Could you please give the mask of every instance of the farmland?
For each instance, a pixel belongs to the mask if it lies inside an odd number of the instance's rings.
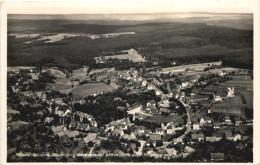
[[[72,89],[73,96],[77,97],[81,97],[83,98],[94,93],[99,92],[108,92],[114,90],[114,88],[113,87],[108,85],[104,83],[92,83],[90,84],[86,84],[75,87],[77,88]]]
[[[130,50],[126,50],[120,51],[126,53],[126,54],[121,55],[105,56],[103,57],[106,59],[114,59],[116,58],[121,60],[124,59],[128,59],[134,62],[145,62],[145,59],[139,54],[138,53],[138,52],[133,49],[128,49]],[[99,57],[94,58],[96,59]]]

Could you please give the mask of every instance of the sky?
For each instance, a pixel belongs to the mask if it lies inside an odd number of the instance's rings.
[[[260,5],[257,0],[89,0],[84,2],[82,1],[75,1],[71,2],[67,1],[46,2],[7,2],[4,6],[6,7],[9,14],[104,14],[127,13],[147,13],[182,12],[205,12],[228,13],[252,13],[256,5]]]

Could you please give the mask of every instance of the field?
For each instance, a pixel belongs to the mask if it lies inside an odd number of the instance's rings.
[[[161,125],[161,123],[166,122],[172,122],[176,123],[177,122],[178,124],[182,124],[183,126],[184,122],[184,119],[183,121],[182,116],[178,115],[173,116],[169,115],[170,116],[158,115],[154,115],[150,117],[144,119],[145,121],[153,123],[157,125]]]
[[[245,117],[245,113],[247,113],[253,109],[253,82],[251,78],[252,77],[240,76],[235,76],[234,79],[220,84],[219,86],[214,86],[212,85],[207,87],[206,89],[211,90],[215,90],[219,92],[220,93],[224,92],[227,87],[231,87],[234,86],[235,93],[235,97],[223,97],[223,101],[221,103],[213,104],[212,111],[212,112],[226,114],[230,114],[237,115],[243,117]]]
[[[127,52],[127,54],[121,55],[105,56],[104,55],[105,59],[111,59],[109,58],[113,59],[117,58],[118,59],[122,59],[120,60],[124,59],[128,59],[133,61],[134,62],[143,62],[146,60],[139,54],[138,53],[138,52],[133,49],[128,49],[130,50],[124,50],[120,52]]]
[[[75,87],[77,88],[72,89],[73,96],[77,97],[81,97],[83,98],[92,94],[96,92],[108,92],[114,90],[114,88],[113,87],[108,85],[104,83],[93,83],[91,84],[85,84]]]
[[[190,74],[199,72],[197,73],[199,74],[204,72],[204,68],[208,67],[208,64],[213,65],[213,64],[216,65],[221,65],[221,61],[217,61],[219,62],[202,63],[198,64],[185,65],[173,67],[162,68],[162,71],[155,72],[158,73],[164,73],[166,74],[170,72],[173,73],[185,72],[186,69],[189,68],[191,69],[191,72],[189,72]],[[153,73],[152,71],[151,73]]]
[[[54,77],[59,78],[66,78],[66,76],[62,71],[54,69],[47,69],[47,73],[48,72],[54,76]]]

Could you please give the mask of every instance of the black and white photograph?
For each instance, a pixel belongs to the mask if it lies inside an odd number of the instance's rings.
[[[21,2],[21,9],[18,4],[7,12],[6,45],[6,88],[6,106],[1,113],[5,113],[6,137],[6,157],[2,158],[8,163],[45,162],[49,163],[76,162],[86,163],[91,162],[136,162],[153,163],[157,162],[180,163],[254,163],[254,102],[254,71],[254,1],[231,0],[193,1],[144,1],[140,2],[118,1],[113,3],[111,0],[99,6],[85,5],[62,5],[62,3],[51,3],[49,8],[42,2],[30,4]]]

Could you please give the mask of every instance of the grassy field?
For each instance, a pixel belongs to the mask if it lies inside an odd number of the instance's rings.
[[[138,53],[138,52],[133,49],[128,49],[130,50],[124,50],[120,52],[128,52],[128,54],[119,55],[109,56],[104,56],[106,60],[107,59],[111,59],[109,58],[113,59],[117,58],[118,59],[122,59],[120,60],[124,59],[128,59],[133,61],[134,62],[145,62],[145,59],[139,54]]]
[[[161,125],[161,123],[166,122],[175,122],[173,123],[177,122],[178,124],[182,124],[183,126],[184,122],[184,119],[183,121],[182,116],[178,115],[173,116],[169,115],[170,116],[158,115],[154,115],[150,117],[149,117],[143,120],[145,120],[145,121],[153,123],[157,125]]]
[[[83,97],[85,97],[92,94],[96,92],[108,92],[114,90],[114,88],[113,87],[108,85],[104,83],[93,83],[91,84],[85,84],[75,87],[77,88],[72,89],[72,92],[74,96]]]
[[[204,68],[208,67],[208,64],[213,65],[211,64],[217,65],[221,65],[221,61],[217,61],[219,62],[203,63],[197,64],[185,65],[173,67],[162,68],[162,71],[155,72],[158,73],[170,73],[168,72],[174,73],[185,72],[186,69],[189,68],[194,71],[189,72],[190,74],[198,72],[199,75],[203,70],[204,73]]]

